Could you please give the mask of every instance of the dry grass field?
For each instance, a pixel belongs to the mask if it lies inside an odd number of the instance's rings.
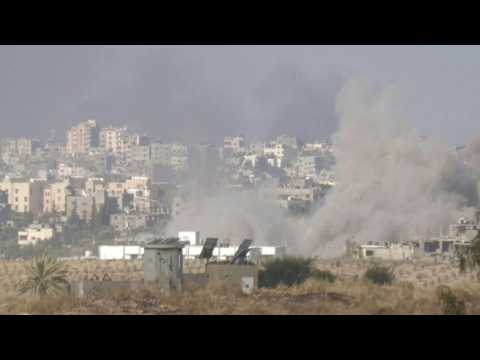
[[[112,280],[141,280],[143,277],[143,265],[141,261],[124,261],[120,260],[114,261],[86,260],[81,261],[65,261],[68,271],[68,280],[72,281],[76,281],[84,279],[95,279],[102,280],[106,275]],[[16,295],[15,285],[26,275],[24,267],[26,263],[25,261],[0,261],[0,297],[5,296]]]
[[[104,298],[74,299],[68,295],[40,300],[18,295],[15,290],[15,284],[25,275],[23,271],[23,262],[0,262],[0,313],[5,314],[202,314],[276,314],[280,315],[295,314],[444,314],[445,308],[438,296],[438,286],[449,285],[457,298],[464,302],[466,314],[480,314],[480,283],[474,273],[460,274],[453,265],[445,264],[401,262],[389,264],[395,268],[396,280],[392,285],[376,285],[366,282],[362,277],[368,265],[360,261],[339,261],[317,261],[317,268],[330,270],[337,275],[337,281],[330,283],[311,279],[298,286],[269,289],[260,289],[250,296],[242,294],[237,290],[221,288],[211,288],[182,293],[181,295],[164,296],[152,288],[116,292]],[[100,279],[106,274],[113,280],[140,280],[142,276],[142,261],[77,261],[67,263],[70,280],[96,277]]]
[[[442,262],[436,263],[432,261],[424,260],[422,261],[383,261],[382,264],[393,268],[397,281],[404,282],[409,282],[418,287],[425,288],[435,288],[441,285],[453,286],[457,286],[463,283],[477,280],[477,273],[469,271],[460,274],[459,268],[452,263]],[[320,269],[330,271],[342,279],[353,279],[362,277],[369,266],[369,262],[357,260],[318,260],[315,265]]]

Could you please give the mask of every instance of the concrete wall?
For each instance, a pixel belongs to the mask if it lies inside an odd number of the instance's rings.
[[[209,285],[224,285],[238,287],[242,288],[242,284],[247,280],[253,278],[252,288],[250,290],[252,291],[258,287],[258,267],[254,265],[240,265],[224,264],[210,263],[206,265],[206,269]]]
[[[93,296],[97,296],[101,297],[110,295],[116,291],[122,290],[137,289],[145,285],[144,281],[99,281],[81,280],[81,281],[70,282],[70,291],[73,296],[80,298]]]
[[[184,257],[183,269],[183,273],[186,274],[196,274],[205,273],[206,271],[206,267],[207,259],[185,259]]]
[[[184,274],[183,277],[183,289],[188,291],[189,290],[194,290],[201,289],[207,287],[208,283],[208,279],[207,275],[204,271],[203,273],[192,273]]]

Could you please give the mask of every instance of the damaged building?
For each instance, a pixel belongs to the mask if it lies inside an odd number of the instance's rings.
[[[448,234],[432,238],[423,242],[422,250],[425,255],[432,255],[453,256],[459,252],[463,248],[471,246],[472,242],[479,238],[480,232],[480,212],[477,212],[475,222],[462,217],[455,223],[449,226]]]
[[[427,239],[417,239],[414,241],[399,243],[386,243],[382,244],[376,243],[358,244],[353,241],[346,241],[346,256],[359,259],[372,258],[376,258],[384,260],[401,260],[422,257],[437,257],[445,259],[456,257],[458,253],[471,246],[472,242],[480,238],[480,211],[477,212],[475,221],[470,220],[463,217],[459,219],[456,223],[450,225],[447,234]]]

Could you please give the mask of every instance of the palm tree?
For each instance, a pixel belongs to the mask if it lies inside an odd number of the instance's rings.
[[[25,269],[28,277],[19,284],[18,289],[21,294],[31,292],[35,295],[42,297],[48,294],[58,292],[67,288],[69,284],[67,280],[67,270],[63,264],[48,256],[45,253],[41,256],[36,258],[30,263],[25,266]]]

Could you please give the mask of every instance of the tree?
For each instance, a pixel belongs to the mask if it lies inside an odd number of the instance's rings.
[[[390,268],[376,263],[372,265],[374,266],[369,267],[364,275],[367,280],[372,283],[379,285],[392,284],[395,279],[394,271]]]
[[[473,270],[480,266],[480,235],[477,235],[472,241],[471,246],[464,246],[460,247],[456,250],[456,254],[459,264],[460,272],[464,272],[468,269]]]
[[[72,211],[67,223],[70,225],[73,225],[78,226],[81,224],[81,220],[78,214],[77,209],[77,205],[75,201]]]
[[[277,258],[267,262],[265,265],[265,269],[259,272],[259,283],[260,287],[270,287],[268,288],[276,287],[281,284],[288,286],[297,285],[302,283],[313,274],[313,259],[309,258],[293,257],[286,257],[284,258]]]
[[[44,253],[41,257],[37,257],[29,264],[25,265],[25,269],[27,273],[27,278],[18,284],[18,291],[22,294],[30,292],[37,296],[43,297],[48,294],[53,293],[57,293],[67,288],[69,284],[67,280],[67,269],[63,264],[48,256]]]

